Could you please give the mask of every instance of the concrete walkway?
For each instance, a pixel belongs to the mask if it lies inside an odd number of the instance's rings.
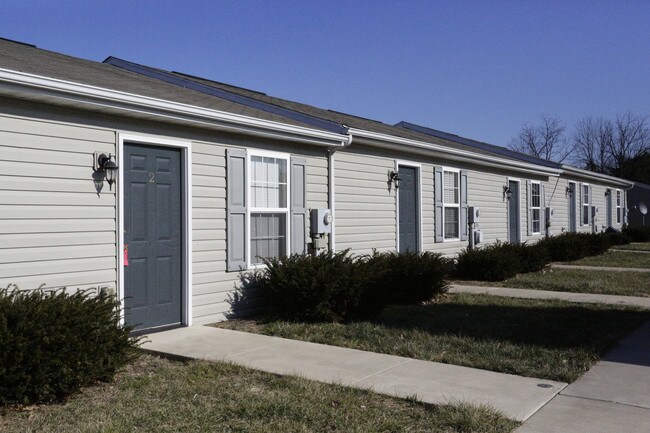
[[[580,293],[550,291],[527,289],[508,288],[479,286],[472,286],[455,284],[450,287],[450,293],[488,294],[498,296],[531,299],[549,299],[562,300],[570,302],[583,303],[605,304],[642,307],[650,309],[650,297],[640,297],[611,295]]]
[[[614,252],[631,253],[635,253],[650,254],[650,250],[642,250],[624,249],[610,249],[610,251]]]
[[[554,268],[567,269],[578,269],[583,270],[602,271],[625,272],[631,271],[634,272],[643,272],[645,273],[650,272],[650,268],[611,267],[601,266],[594,266],[574,265],[570,265],[553,263],[550,265]]]
[[[650,321],[648,321],[578,380],[564,389],[546,405],[519,428],[515,433],[610,433],[614,432],[637,433],[650,433]]]
[[[490,405],[510,418],[522,421],[527,419],[543,406],[565,387],[566,383],[517,376],[476,369],[325,345],[210,327],[194,326],[147,335],[143,349],[159,354],[213,361],[227,361],[255,369],[283,375],[295,375],[318,381],[373,390],[377,392],[400,397],[416,396],[425,403],[442,404],[464,401],[472,403]]]

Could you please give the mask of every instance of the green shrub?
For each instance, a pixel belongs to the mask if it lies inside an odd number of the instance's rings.
[[[521,246],[497,241],[496,243],[472,250],[464,249],[457,257],[455,273],[458,278],[492,281],[501,281],[514,276],[521,271],[522,267],[521,262]]]
[[[650,227],[634,227],[626,226],[622,232],[627,235],[631,242],[650,242]]]
[[[571,261],[578,260],[585,257],[602,254],[607,251],[611,245],[610,240],[606,234],[572,233],[565,233],[558,236],[551,237],[541,240],[538,244],[546,249],[552,261]]]
[[[0,405],[17,404],[29,404],[41,402],[59,401],[76,392],[83,386],[99,381],[110,381],[118,369],[131,360],[136,352],[137,340],[129,337],[131,328],[120,325],[119,302],[93,297],[85,292],[68,293],[64,290],[46,292],[41,290],[19,291],[13,286],[0,290]]]
[[[372,280],[362,259],[349,256],[347,250],[337,253],[328,252],[318,256],[302,255],[293,255],[279,259],[264,259],[265,269],[258,270],[252,275],[243,274],[241,278],[249,286],[258,289],[266,312],[273,318],[284,320],[342,322],[373,317],[377,315],[385,305],[385,297],[370,290],[368,282]]]
[[[623,232],[611,231],[612,232],[605,231],[604,235],[610,247],[612,246],[628,244],[631,240],[629,235]]]
[[[519,249],[518,251],[520,259],[520,273],[536,272],[541,270],[550,263],[551,259],[547,250],[544,246],[538,243],[531,245],[524,244],[518,245]]]
[[[294,255],[280,259],[264,260],[265,267],[252,272],[240,274],[242,284],[235,298],[241,300],[247,298],[247,293],[255,293],[261,301],[265,313],[272,319],[313,322],[345,322],[375,318],[386,305],[393,303],[407,304],[427,301],[447,290],[445,278],[450,268],[450,261],[435,253],[374,253],[369,256],[352,257],[347,250],[337,253],[328,252],[318,256]]]
[[[374,252],[372,256],[368,257],[365,265],[370,267],[369,271],[374,281],[372,285],[376,288],[376,292],[386,297],[386,302],[390,304],[415,304],[428,301],[446,292],[449,286],[445,279],[451,269],[451,261],[444,258],[441,254],[429,252],[418,253],[414,252],[399,253],[395,252]]]

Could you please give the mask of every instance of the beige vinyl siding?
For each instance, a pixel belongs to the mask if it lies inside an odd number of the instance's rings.
[[[468,177],[468,206],[475,206],[480,208],[481,213],[480,218],[480,222],[476,224],[475,228],[482,231],[484,238],[483,245],[491,244],[497,241],[508,242],[507,219],[507,202],[503,193],[503,187],[507,184],[508,178],[504,175],[470,170]]]
[[[554,214],[551,218],[551,225],[550,229],[553,235],[560,235],[561,233],[568,232],[570,227],[569,222],[569,199],[565,189],[569,186],[567,178],[558,177],[551,178],[546,182],[544,182],[546,193],[547,206],[554,208]]]
[[[116,230],[115,185],[111,192],[105,182],[99,195],[95,189],[92,166],[95,151],[115,153],[116,132],[96,128],[2,115],[0,119],[0,288],[15,283],[22,289],[66,287],[73,288],[116,287]]]
[[[335,227],[335,243],[337,251],[349,249],[356,254],[370,254],[374,248],[380,251],[396,250],[396,197],[394,188],[388,189],[388,173],[395,168],[395,159],[374,154],[371,150],[364,148],[352,148],[334,154]]]

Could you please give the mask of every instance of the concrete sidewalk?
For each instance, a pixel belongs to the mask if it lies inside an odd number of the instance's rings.
[[[650,309],[650,297],[640,297],[611,295],[580,293],[549,291],[528,289],[506,288],[482,286],[472,286],[455,284],[450,287],[449,293],[456,293],[487,294],[498,296],[531,299],[547,299],[562,300],[570,302],[581,303],[608,304],[612,305],[631,306],[646,308]]]
[[[356,387],[400,397],[416,396],[425,403],[440,404],[462,401],[478,404],[487,404],[502,412],[507,417],[521,421],[526,420],[564,388],[566,383],[518,376],[476,369],[357,350],[210,327],[194,326],[147,335],[143,349],[159,354],[213,361],[227,361],[255,369],[283,375],[295,375],[318,381]]]
[[[609,433],[613,432],[642,433],[650,433],[650,321],[648,321],[578,380],[571,384],[520,427],[515,433]]]
[[[586,270],[601,271],[624,272],[639,272],[646,273],[650,272],[650,268],[641,268],[619,267],[596,266],[576,265],[571,265],[555,263],[550,264],[553,268],[566,269],[573,269]]]

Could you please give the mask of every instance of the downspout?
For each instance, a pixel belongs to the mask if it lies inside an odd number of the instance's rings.
[[[336,225],[335,204],[335,185],[334,178],[335,164],[334,153],[341,149],[345,148],[351,145],[353,141],[353,135],[348,133],[348,140],[341,142],[341,146],[337,146],[329,147],[327,151],[328,153],[328,201],[330,210],[334,218],[331,225],[331,233],[329,239],[329,250],[335,253],[335,229]],[[348,127],[343,124],[343,128],[347,131]]]

